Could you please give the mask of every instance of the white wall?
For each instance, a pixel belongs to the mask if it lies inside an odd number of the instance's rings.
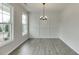
[[[29,19],[30,17],[29,22],[29,28],[30,38],[40,38],[38,37],[43,38],[57,38],[58,36],[59,29],[59,25],[61,21],[60,20],[60,16],[61,16],[59,11],[56,11],[52,12],[47,12],[46,14],[48,18],[47,22],[42,21],[41,22],[40,17],[42,14],[41,12],[32,12],[31,11],[30,16]]]
[[[72,4],[66,8],[62,14],[62,22],[60,30],[60,37],[64,42],[78,53],[79,53],[79,4]]]
[[[14,12],[13,10],[14,14],[13,16],[14,18],[13,17],[14,23],[14,36],[13,41],[9,43],[2,47],[0,47],[0,52],[1,56],[3,54],[8,54],[12,51],[18,46],[24,42],[24,41],[28,39],[28,34],[24,36],[22,36],[22,20],[21,15],[22,17],[22,12],[25,11],[26,13],[26,10],[22,8],[19,4],[12,4],[13,8],[14,6]]]

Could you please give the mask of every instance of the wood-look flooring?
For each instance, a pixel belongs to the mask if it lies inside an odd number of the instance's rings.
[[[44,39],[40,38],[41,39],[36,38],[32,39],[32,38],[28,40],[16,49],[11,53],[9,54],[12,55],[79,55],[69,47],[62,41],[59,39],[55,38],[51,39],[49,39],[45,38],[47,39],[43,38]]]

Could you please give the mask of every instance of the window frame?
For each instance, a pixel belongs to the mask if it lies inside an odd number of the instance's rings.
[[[6,25],[10,26],[10,37],[6,37],[9,38],[6,42],[6,39],[4,42],[0,42],[0,47],[5,45],[13,41],[14,34],[13,36],[14,32],[14,27],[13,14],[13,9],[14,9],[12,5],[10,4],[5,3],[1,3],[2,5],[3,6],[4,5],[5,6],[9,8],[10,8],[10,13],[9,11],[10,15],[9,14],[10,18],[10,22],[9,23],[1,22],[3,23],[0,22],[1,25],[2,23],[4,27],[5,23]],[[2,8],[4,8],[2,7],[1,8],[2,10],[2,16],[4,14],[7,15],[9,15],[4,13],[3,14],[3,9]],[[4,34],[5,33],[7,32],[3,32],[2,32],[4,36]],[[3,20],[3,16],[2,17],[2,21]],[[3,36],[3,41],[4,39],[4,38]],[[1,12],[0,11],[0,13],[1,13]],[[8,33],[9,33],[9,32],[8,31]]]

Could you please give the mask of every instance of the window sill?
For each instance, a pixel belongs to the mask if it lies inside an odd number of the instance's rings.
[[[22,33],[23,36],[27,34],[28,33]]]
[[[13,41],[14,40],[9,40],[1,42],[0,43],[0,47],[2,47]]]

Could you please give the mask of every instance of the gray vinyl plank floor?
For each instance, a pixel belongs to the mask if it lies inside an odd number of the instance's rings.
[[[77,53],[65,44],[62,40],[55,38],[50,39],[48,38],[39,38],[41,39],[37,38],[31,38],[25,42],[20,46],[8,55],[79,55]]]

